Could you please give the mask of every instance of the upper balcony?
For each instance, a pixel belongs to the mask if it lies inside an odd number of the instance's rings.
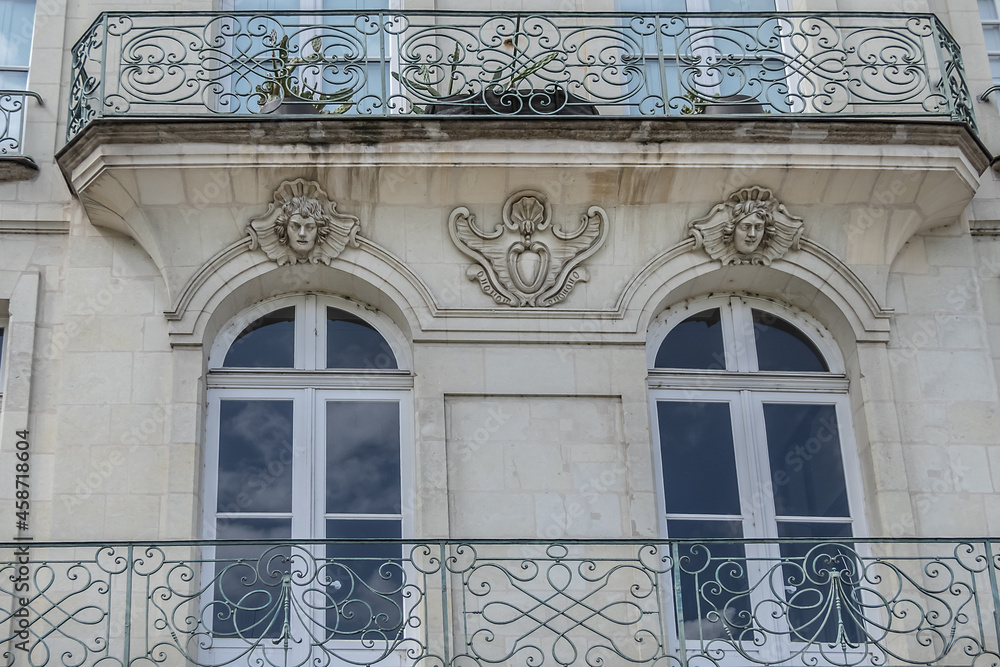
[[[603,201],[608,207],[690,203],[696,210],[715,203],[728,182],[743,180],[792,193],[801,205],[846,203],[881,212],[899,196],[886,183],[913,183],[921,198],[906,215],[894,211],[886,237],[893,247],[864,254],[865,261],[891,262],[896,247],[918,231],[951,222],[968,206],[992,157],[979,139],[958,45],[934,15],[885,13],[679,14],[592,12],[521,13],[373,11],[297,13],[150,12],[101,14],[73,48],[66,144],[56,159],[93,223],[128,235],[142,245],[177,290],[189,277],[190,261],[200,265],[219,249],[205,246],[206,257],[175,256],[188,227],[218,230],[243,207],[262,206],[281,180],[306,175],[356,199],[343,199],[347,206],[380,206],[394,197],[408,205],[430,192],[423,184],[406,191],[393,184],[412,181],[414,169],[448,184],[454,172],[473,182],[495,182],[497,169],[517,169],[519,180],[543,184],[557,168],[580,183],[614,183],[634,171],[666,187],[639,187]],[[429,201],[445,208],[464,203],[465,190]],[[849,195],[826,196],[825,182],[851,182]]]
[[[251,13],[103,13],[74,47],[67,138],[72,139],[100,119],[257,119],[270,116],[336,120],[351,116],[597,116],[618,118],[742,116],[746,117],[789,116],[801,119],[868,119],[959,121],[975,131],[972,104],[956,42],[934,15],[869,13],[704,14],[562,13],[545,14],[390,11],[381,12]]]

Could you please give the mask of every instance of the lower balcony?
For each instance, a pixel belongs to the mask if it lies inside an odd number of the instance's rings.
[[[999,543],[981,540],[818,541],[814,539],[770,541],[373,541],[98,543],[50,544],[23,542],[0,546],[0,665],[88,666],[163,665],[419,665],[453,667],[493,665],[617,667],[627,665],[944,665],[997,666]]]

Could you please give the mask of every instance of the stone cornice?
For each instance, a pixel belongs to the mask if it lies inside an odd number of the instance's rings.
[[[406,156],[400,145],[420,146],[414,151],[427,155],[444,148],[428,149],[427,145],[444,147],[460,161],[474,160],[485,148],[492,158],[499,152],[526,158],[532,151],[523,151],[524,144],[542,144],[549,157],[574,153],[583,142],[614,145],[607,158],[619,166],[631,156],[669,156],[685,145],[709,146],[717,143],[719,151],[705,150],[706,154],[732,155],[732,148],[742,145],[786,145],[793,154],[796,146],[853,146],[887,150],[891,154],[908,153],[927,156],[943,148],[957,149],[977,178],[989,167],[990,153],[963,123],[947,122],[813,120],[777,117],[757,120],[731,120],[714,117],[638,119],[622,118],[547,118],[483,119],[453,118],[417,119],[406,117],[299,120],[270,119],[238,120],[228,117],[195,120],[109,119],[94,122],[57,154],[57,161],[72,187],[84,186],[95,161],[118,166],[220,165],[242,154],[262,167],[271,159],[288,165],[290,147],[313,160],[340,155],[379,156],[382,164]],[[465,147],[466,142],[475,142],[477,148]],[[621,145],[633,145],[622,154]]]

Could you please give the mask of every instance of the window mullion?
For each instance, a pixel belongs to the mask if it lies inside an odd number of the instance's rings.
[[[723,334],[723,343],[726,360],[726,371],[737,371],[744,370],[740,361],[741,358],[738,332],[739,322],[735,319],[734,312],[732,305],[732,299],[724,305],[720,306],[720,315],[722,320]]]
[[[738,370],[742,372],[754,372],[758,370],[754,329],[750,307],[741,297],[732,297],[731,302],[731,308],[733,316],[735,347],[737,352]]]
[[[319,347],[318,339],[325,338],[325,332],[321,325],[324,320],[321,316],[323,309],[316,295],[308,295],[306,299],[306,315],[303,335],[305,348],[307,355],[307,367],[310,371],[323,368]]]
[[[752,496],[755,501],[750,509],[754,514],[757,528],[756,537],[773,538],[777,537],[774,503],[762,402],[758,395],[751,391],[743,391],[743,405],[747,415],[748,429],[748,469],[752,482]]]
[[[762,402],[754,391],[741,391],[741,405],[745,411],[747,426],[747,470],[751,485],[751,503],[749,509],[756,531],[752,537],[774,540],[777,536],[774,503]],[[762,581],[752,596],[751,605],[754,609],[771,597],[770,588],[763,580],[782,576],[779,564],[780,548],[775,542],[747,545],[748,571],[751,582]],[[764,615],[757,616],[757,621],[773,635],[762,649],[760,657],[767,662],[779,660],[789,652],[785,637],[786,628],[783,620]],[[749,321],[749,307],[745,313]]]
[[[311,491],[314,483],[310,478],[316,468],[315,461],[315,431],[313,410],[310,403],[311,389],[303,389],[296,392],[294,403],[295,420],[294,425],[295,433],[293,441],[293,503],[292,534],[293,538],[304,539],[315,537],[313,530],[313,500]]]
[[[760,487],[755,461],[757,456],[756,439],[756,427],[751,404],[751,391],[740,391],[731,405],[734,417],[734,434],[738,434],[736,438],[737,473],[740,489],[741,508],[743,517],[744,536],[748,538],[757,538],[765,536],[767,532],[763,527],[764,517],[758,508],[766,503]]]

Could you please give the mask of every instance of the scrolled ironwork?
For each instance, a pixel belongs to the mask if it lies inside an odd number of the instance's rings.
[[[975,124],[958,45],[933,15],[872,13],[691,14],[419,12],[389,10],[364,12],[268,13],[105,13],[74,45],[68,136],[73,137],[95,119],[120,116],[392,115],[605,115],[793,114],[807,117],[890,118],[937,118]]]
[[[0,90],[0,156],[5,157],[24,156],[23,141],[25,117],[25,104],[28,97],[34,98],[38,103],[42,103],[41,97],[36,93],[31,91],[11,90]]]
[[[28,556],[23,544],[0,544],[0,666],[129,667],[181,663],[210,667],[229,664],[278,665],[417,665],[425,667],[552,666],[810,665],[842,667],[896,665],[995,667],[1000,663],[994,607],[1000,599],[998,544],[985,540],[894,540],[890,541],[794,539],[763,541],[435,541],[373,540],[317,541],[32,544]]]

